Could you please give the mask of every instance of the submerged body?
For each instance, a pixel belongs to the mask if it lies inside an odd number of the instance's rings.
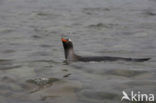
[[[64,49],[65,56],[66,62],[69,62],[67,63],[74,61],[80,61],[84,62],[97,61],[97,62],[102,61],[119,61],[117,60],[123,61],[138,62],[143,62],[148,60],[151,58],[130,58],[118,57],[104,56],[89,56],[83,57],[75,54],[73,47],[73,45],[70,39],[66,39],[62,38],[62,41]]]
[[[89,61],[119,61],[117,60],[124,61],[130,61],[134,62],[132,61],[137,62],[141,62],[149,60],[151,58],[131,58],[117,57],[103,56],[102,57],[100,56],[86,57],[81,57],[79,56],[77,60],[80,61],[88,62]]]

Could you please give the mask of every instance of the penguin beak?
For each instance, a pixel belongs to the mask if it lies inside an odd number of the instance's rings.
[[[69,41],[63,38],[62,39],[61,38],[62,42],[66,42]]]

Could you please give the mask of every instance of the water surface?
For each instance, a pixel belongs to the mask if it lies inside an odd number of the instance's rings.
[[[143,93],[151,93],[156,94],[156,55],[155,57],[156,49],[156,2],[153,0],[0,0],[0,77],[0,102],[3,103],[105,103],[119,103],[121,99],[123,89],[128,93],[132,90],[136,91],[140,91]],[[69,35],[73,42],[76,53],[83,55],[94,55],[105,56],[103,55],[130,57],[149,57],[153,58],[149,61],[141,63],[129,62],[123,62],[119,61],[115,62],[91,62],[85,63],[79,62],[66,65],[63,63],[64,57],[62,45],[60,39],[62,34]]]

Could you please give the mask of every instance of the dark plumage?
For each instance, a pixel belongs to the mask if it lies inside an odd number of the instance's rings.
[[[64,49],[65,58],[67,62],[76,61],[88,62],[91,61],[99,61],[97,62],[102,61],[116,61],[118,60],[123,61],[138,62],[143,62],[148,60],[151,58],[131,58],[117,57],[103,56],[89,56],[83,57],[75,54],[72,41],[69,39],[62,38],[62,41]]]

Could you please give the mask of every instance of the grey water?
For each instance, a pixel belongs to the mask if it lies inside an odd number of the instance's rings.
[[[0,103],[121,103],[122,91],[129,93],[133,90],[135,92],[148,93],[156,94],[156,0],[0,0]],[[140,58],[145,57],[151,57],[149,61],[140,63],[119,61],[113,62],[78,62],[67,65],[63,63],[64,59],[64,53],[61,41],[61,35],[67,35],[72,39],[75,51],[77,54],[91,56],[95,55],[98,56],[116,56]]]

